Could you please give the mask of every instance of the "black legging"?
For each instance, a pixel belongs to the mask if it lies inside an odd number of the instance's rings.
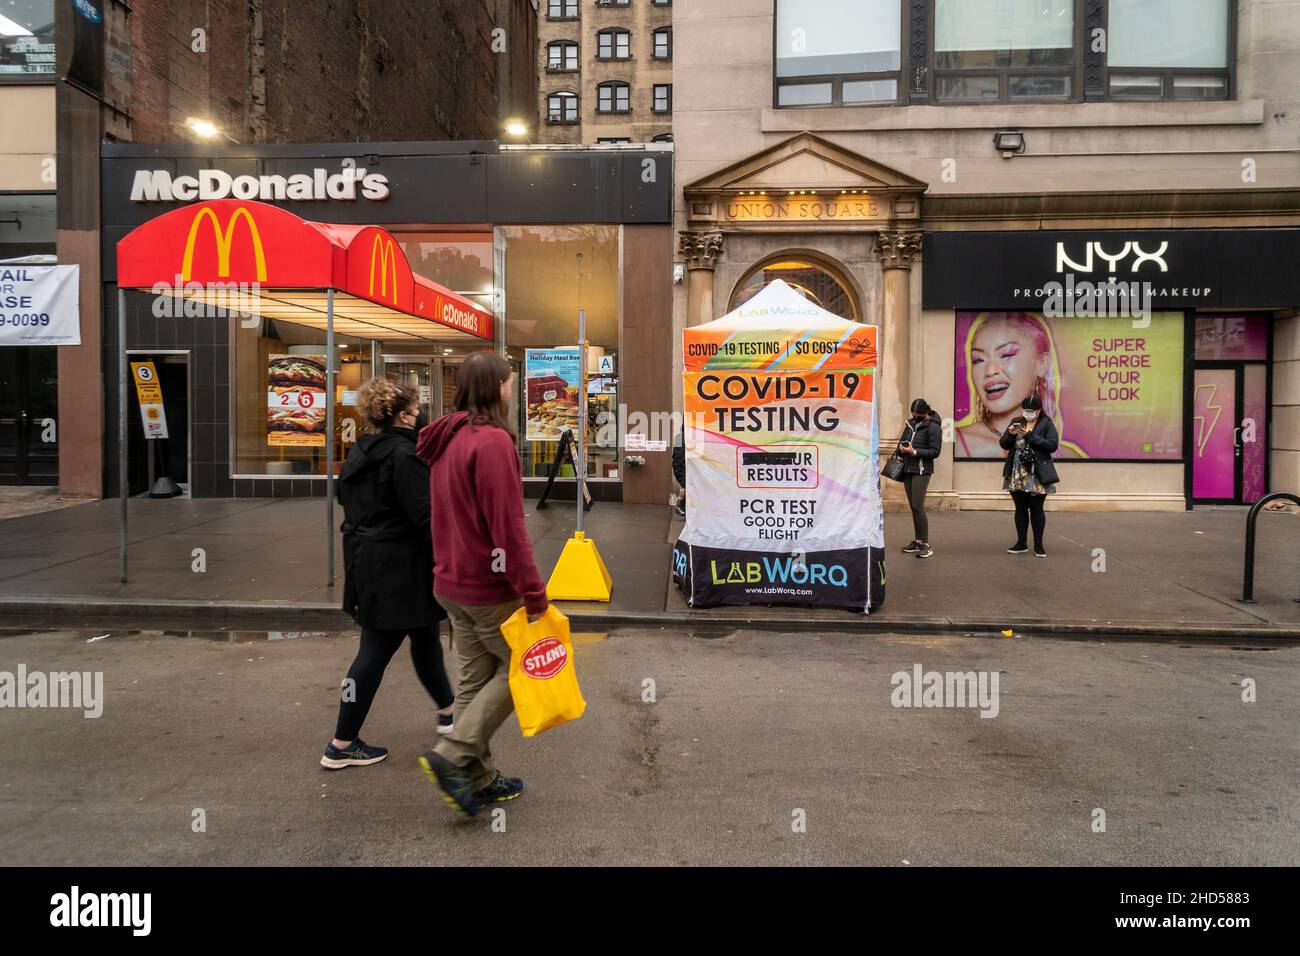
[[[1027,531],[1032,523],[1035,550],[1043,550],[1043,536],[1046,521],[1044,509],[1046,494],[1032,494],[1021,491],[1012,491],[1011,495],[1015,504],[1015,523],[1017,534],[1017,547],[1025,547]]]
[[[370,709],[388,664],[409,632],[411,640],[410,645],[412,660],[419,679],[440,709],[450,706],[455,700],[444,667],[438,625],[434,625],[405,631],[390,631],[362,628],[359,651],[347,674],[354,683],[351,687],[345,687],[340,704],[335,737],[344,741],[355,740]]]
[[[915,540],[928,543],[928,519],[925,512],[925,501],[928,485],[932,475],[904,474],[903,483],[913,519]]]

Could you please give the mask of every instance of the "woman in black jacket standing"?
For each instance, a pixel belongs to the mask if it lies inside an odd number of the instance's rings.
[[[1049,416],[1042,414],[1042,401],[1036,396],[1030,396],[1022,401],[1022,416],[1015,417],[998,442],[1008,452],[1003,471],[1004,489],[1010,492],[1015,504],[1015,523],[1018,539],[1007,551],[1012,554],[1027,553],[1027,531],[1032,523],[1035,556],[1046,558],[1043,542],[1045,527],[1044,503],[1047,495],[1055,492],[1058,479],[1051,455],[1057,451],[1059,444],[1058,430]]]
[[[433,596],[433,558],[430,528],[429,469],[416,454],[416,426],[419,415],[418,397],[412,388],[376,378],[360,386],[357,407],[372,429],[349,452],[339,479],[339,497],[344,509],[344,609],[361,625],[360,648],[344,682],[335,735],[320,762],[328,769],[370,765],[385,759],[388,750],[367,745],[358,735],[390,660],[408,634],[411,639],[411,654],[417,675],[439,708],[439,734],[451,732],[453,695],[443,664],[438,623],[447,616]]]
[[[911,416],[905,425],[897,449],[904,459],[903,482],[914,525],[914,540],[902,549],[904,553],[913,553],[919,558],[929,558],[934,552],[928,541],[928,519],[925,512],[925,498],[936,460],[941,452],[942,434],[938,416],[923,398],[912,401],[910,409]]]

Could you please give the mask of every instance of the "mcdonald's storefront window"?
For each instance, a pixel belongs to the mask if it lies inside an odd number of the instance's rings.
[[[273,319],[251,317],[234,320],[233,379],[232,477],[323,477],[326,473],[325,385],[326,335],[320,330]],[[371,342],[336,333],[335,462],[342,462],[355,439],[366,432],[355,405],[355,392],[371,373]]]
[[[551,422],[539,422],[537,413],[529,426],[529,349],[536,355],[578,345],[580,307],[586,310],[586,334],[589,345],[587,385],[587,478],[597,481],[622,479],[618,441],[620,310],[620,257],[621,226],[615,225],[501,226],[505,246],[504,329],[507,357],[515,371],[516,383],[512,423],[518,428],[524,480],[547,478],[559,447],[560,417]],[[571,465],[561,464],[560,477],[574,477]],[[536,374],[546,374],[546,369],[531,369]]]
[[[400,231],[400,227],[392,228],[413,272],[467,297],[488,311],[492,311],[494,282],[493,236],[491,232],[421,231]]]

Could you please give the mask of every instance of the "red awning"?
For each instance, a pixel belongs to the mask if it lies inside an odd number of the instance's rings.
[[[335,329],[341,333],[372,338],[421,338],[450,341],[464,334],[488,341],[493,340],[493,316],[471,300],[413,273],[394,235],[379,227],[310,222],[269,204],[246,200],[222,199],[191,204],[166,213],[135,229],[117,243],[117,285],[217,303],[237,286],[243,311],[316,327],[325,320],[325,290],[335,289]]]

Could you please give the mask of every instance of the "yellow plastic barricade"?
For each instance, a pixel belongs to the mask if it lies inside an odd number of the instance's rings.
[[[572,659],[569,619],[551,604],[537,623],[528,623],[526,609],[521,607],[500,628],[512,651],[509,673],[509,684],[523,737],[531,737],[558,725],[581,717],[587,705],[581,693]]]

